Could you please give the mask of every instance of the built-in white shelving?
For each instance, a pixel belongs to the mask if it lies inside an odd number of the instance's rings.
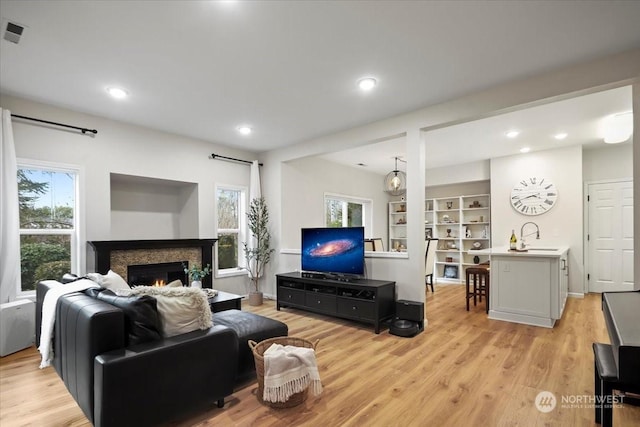
[[[393,202],[389,202],[388,234],[389,238],[388,247],[390,251],[401,252],[406,252],[407,244],[407,226],[406,222],[407,218],[406,205],[406,201],[397,201]]]
[[[490,247],[490,194],[480,194],[478,195],[465,195],[425,200],[425,238],[431,237],[439,239],[436,252],[434,273],[437,280],[445,282],[464,282],[466,268],[488,261],[488,256],[475,254],[476,250]]]

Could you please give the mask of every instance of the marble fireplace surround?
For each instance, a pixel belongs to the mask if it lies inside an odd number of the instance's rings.
[[[188,261],[190,265],[197,264],[201,266],[209,264],[213,265],[213,247],[218,239],[171,239],[167,240],[130,240],[108,241],[88,241],[89,245],[94,249],[95,263],[95,271],[104,275],[111,269],[126,279],[128,275],[127,271],[128,265],[136,265]],[[212,288],[212,274],[202,279],[203,288]]]

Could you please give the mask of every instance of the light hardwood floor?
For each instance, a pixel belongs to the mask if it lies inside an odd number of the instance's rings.
[[[428,291],[426,310],[429,324],[424,333],[410,339],[393,336],[386,331],[376,335],[369,326],[294,310],[276,311],[273,300],[256,309],[243,304],[243,309],[280,320],[289,325],[290,335],[319,341],[317,356],[325,392],[295,408],[275,410],[260,405],[255,398],[256,382],[251,383],[228,397],[224,409],[212,408],[188,419],[170,422],[177,426],[365,426],[594,426],[592,407],[589,403],[563,408],[562,396],[574,399],[593,394],[593,359],[591,343],[595,341],[608,342],[598,295],[588,295],[583,299],[570,299],[563,318],[553,330],[488,320],[482,306],[465,311],[463,286],[440,286],[434,294]],[[90,425],[52,368],[38,370],[38,356],[34,347],[0,359],[0,423],[1,427],[24,426],[85,426]],[[618,426],[640,426],[640,408],[628,406],[614,409],[614,424]],[[552,412],[545,414],[535,409],[534,400],[539,391],[553,391],[559,404]]]

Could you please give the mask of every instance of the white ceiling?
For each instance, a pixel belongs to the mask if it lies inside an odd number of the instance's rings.
[[[582,145],[589,149],[611,146],[603,142],[603,133],[604,123],[610,115],[632,111],[632,89],[627,86],[504,114],[431,131],[425,133],[426,149],[426,169],[469,163],[504,156],[518,154],[521,147],[529,147],[532,152],[575,145]],[[365,164],[364,170],[380,174],[388,174],[394,167],[394,157],[405,158],[405,140],[401,137],[368,146],[320,156],[326,160],[354,167],[361,163]],[[516,128],[520,133],[517,138],[511,139],[506,137],[505,132]],[[561,141],[554,139],[554,135],[563,131],[568,134],[567,138]],[[407,170],[400,162],[399,170]]]
[[[135,124],[258,152],[281,147],[407,112],[505,82],[640,46],[640,2],[636,1],[401,1],[25,1],[1,0],[2,32],[7,20],[26,26],[19,45],[0,40],[0,92]],[[380,83],[374,91],[365,95],[356,89],[355,82],[364,75],[374,75]],[[108,85],[120,85],[131,93],[125,101],[111,100],[104,92]],[[234,129],[241,123],[251,124],[256,131],[249,137],[239,136]]]

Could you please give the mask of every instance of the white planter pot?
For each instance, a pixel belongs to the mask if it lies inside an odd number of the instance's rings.
[[[202,289],[202,283],[201,281],[197,281],[193,280],[191,284],[191,287],[198,288]]]

